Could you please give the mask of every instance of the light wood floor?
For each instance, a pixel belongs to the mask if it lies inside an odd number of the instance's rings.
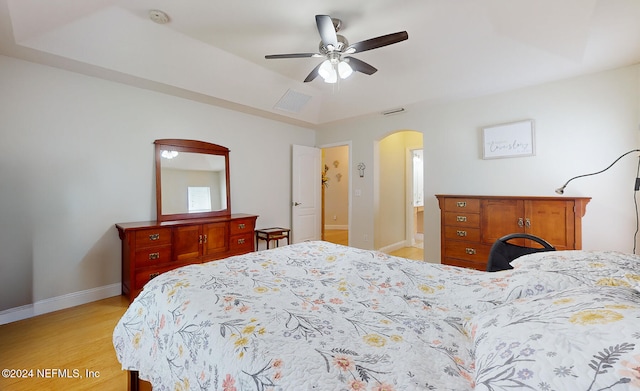
[[[0,370],[7,369],[20,370],[27,378],[10,378],[0,375],[0,390],[13,391],[51,390],[78,391],[84,390],[107,391],[118,391],[127,390],[127,374],[117,361],[112,343],[112,335],[115,325],[128,306],[128,302],[122,295],[0,326]],[[66,378],[59,376],[66,373]]]
[[[116,358],[112,342],[112,332],[118,320],[126,310],[128,302],[122,295],[0,326],[0,369],[13,369],[34,377],[20,378],[6,378],[0,375],[0,390],[7,391],[57,390],[72,391],[121,391],[127,389],[127,372],[122,370]],[[411,247],[394,251],[392,255],[419,260],[423,260],[423,249]],[[341,244],[348,244],[347,231],[332,231],[326,231],[325,240]],[[66,373],[66,377],[59,376]],[[77,374],[79,378],[72,378]]]
[[[324,230],[324,240],[332,243],[344,245],[348,245],[348,230]]]
[[[424,260],[424,251],[422,248],[412,247],[405,247],[391,252],[388,254],[409,259],[416,260],[420,260],[420,261]]]

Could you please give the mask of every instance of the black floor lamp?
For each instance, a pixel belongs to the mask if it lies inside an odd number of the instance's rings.
[[[571,178],[565,182],[563,186],[562,186],[554,191],[559,194],[564,194],[564,190],[570,182],[576,179],[589,176],[597,175],[604,172],[608,170],[612,167],[620,160],[627,155],[636,152],[640,152],[640,149],[633,149],[623,154],[617,158],[608,166],[602,170],[592,173],[579,175]],[[640,188],[640,158],[639,158],[634,187],[634,201],[636,212],[636,230],[634,236],[633,254],[637,253],[636,252],[636,240],[639,229],[640,224],[638,214],[638,206],[637,199],[635,194]]]

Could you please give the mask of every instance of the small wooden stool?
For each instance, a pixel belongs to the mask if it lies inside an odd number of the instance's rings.
[[[279,247],[279,239],[287,239],[287,245],[290,244],[289,233],[290,235],[290,229],[286,228],[276,227],[269,228],[255,229],[256,239],[256,251],[258,250],[259,244],[259,240],[261,239],[266,241],[266,248],[269,249],[269,242],[275,240],[276,242],[276,247]]]

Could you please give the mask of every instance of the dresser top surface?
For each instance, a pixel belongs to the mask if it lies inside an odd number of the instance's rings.
[[[511,196],[489,195],[470,195],[440,194],[436,194],[435,197],[438,198],[465,198],[488,199],[521,199],[544,200],[591,200],[591,197],[583,197],[561,196]]]
[[[138,230],[142,229],[157,228],[178,226],[187,225],[192,225],[212,223],[229,221],[239,219],[257,219],[257,215],[237,213],[228,215],[208,218],[192,219],[175,220],[159,222],[160,221],[145,221],[135,222],[117,223],[116,228],[121,231]]]

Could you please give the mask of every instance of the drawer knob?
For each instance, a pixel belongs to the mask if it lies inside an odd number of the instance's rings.
[[[456,232],[457,236],[462,237],[466,237],[467,235],[467,231],[461,230],[457,230]]]
[[[154,252],[156,253],[149,253],[149,260],[156,260],[160,258],[160,253],[158,252]]]
[[[245,239],[243,238],[239,238],[241,239],[238,239],[237,243],[239,244],[243,244],[245,243]]]
[[[470,255],[474,255],[476,254],[476,250],[473,248],[465,248],[465,250],[466,254]]]
[[[465,216],[457,216],[456,218],[457,222],[465,222],[467,221],[467,217]]]
[[[239,229],[243,229],[245,228],[245,224],[243,223],[239,223],[238,226]]]
[[[149,240],[151,241],[155,241],[160,239],[160,234],[158,233],[154,233],[156,234],[150,234],[149,236]]]
[[[464,201],[460,201],[456,203],[457,207],[463,208],[466,207],[466,202]]]
[[[150,273],[149,276],[149,280],[150,280],[158,276],[159,276],[160,273],[158,272],[154,272],[156,273]]]

